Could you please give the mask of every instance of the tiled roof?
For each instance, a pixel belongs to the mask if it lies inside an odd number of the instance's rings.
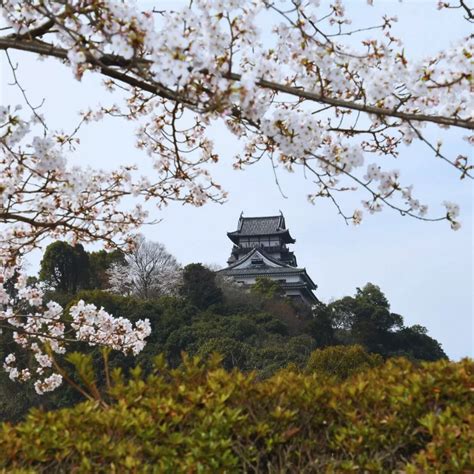
[[[299,268],[277,267],[270,267],[263,265],[255,268],[229,269],[225,269],[218,271],[224,275],[237,278],[249,276],[254,277],[263,276],[267,277],[276,276],[293,275],[298,274],[302,275],[303,279],[307,284],[310,289],[316,289],[317,287],[306,272],[306,270]]]
[[[285,230],[284,223],[282,216],[271,216],[267,217],[242,217],[239,222],[239,227],[238,232],[243,235],[258,235],[273,234],[283,230]]]
[[[300,291],[305,293],[307,299],[314,302],[318,301],[312,291],[318,287],[311,279],[304,268],[298,268],[290,264],[287,260],[283,261],[280,253],[288,248],[282,244],[295,243],[286,226],[284,217],[281,213],[276,216],[254,217],[246,217],[240,216],[237,230],[226,234],[235,245],[236,253],[232,252],[228,267],[218,271],[222,274],[231,277],[237,280],[241,279],[245,281],[245,277],[249,277],[252,281],[257,277],[267,277],[284,281],[283,288],[289,291]],[[272,242],[277,241],[280,252],[275,253],[281,257],[277,258],[267,253],[270,245],[270,240],[266,241],[266,236],[278,236]],[[284,276],[288,276],[290,280],[300,280],[296,282],[287,282]],[[252,258],[256,254],[261,254],[256,258]],[[290,261],[296,265],[294,258]],[[248,249],[249,245],[257,245]]]
[[[234,275],[239,274],[239,275],[270,274],[297,274],[304,273],[306,270],[293,267],[272,267],[265,265],[255,265],[255,267],[251,267],[231,269],[223,269],[219,272],[229,275]]]
[[[295,242],[286,228],[284,216],[281,214],[277,216],[255,217],[240,217],[237,230],[227,234],[232,241],[236,242],[238,238],[243,237],[275,235],[281,235],[285,243],[293,243]]]
[[[256,254],[259,254],[267,259],[272,262],[282,267],[287,267],[296,268],[280,260],[274,258],[270,255],[262,248],[254,247],[251,251],[247,253],[241,258],[230,265],[229,265],[228,269],[232,269],[240,265],[251,258]]]
[[[304,268],[293,267],[275,260],[269,256],[261,249],[254,249],[253,251],[237,262],[224,269],[218,271],[224,275],[235,277],[244,276],[250,276],[254,277],[259,276],[265,276],[302,275],[304,280],[306,281],[311,289],[316,289],[317,286],[311,279]],[[268,259],[275,263],[277,263],[282,266],[277,267],[273,267],[266,264],[257,264],[241,268],[236,268],[243,262],[248,259],[257,252],[263,255]]]

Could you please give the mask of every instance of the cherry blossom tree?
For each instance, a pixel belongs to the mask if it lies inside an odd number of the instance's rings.
[[[2,325],[11,330],[20,350],[32,350],[37,362],[35,371],[17,366],[15,354],[10,354],[3,364],[13,379],[37,378],[38,392],[55,388],[62,377],[54,367],[53,353],[65,351],[70,342],[77,339],[138,353],[150,328],[146,321],[133,326],[83,302],[71,309],[72,324],[64,320],[62,307],[52,302],[44,304],[41,286],[28,286],[21,266],[25,256],[50,238],[60,238],[84,244],[101,240],[109,246],[134,246],[130,235],[149,218],[141,203],[150,200],[161,206],[173,199],[199,206],[211,200],[221,202],[226,193],[211,175],[211,165],[225,158],[215,152],[209,129],[215,121],[222,121],[244,146],[232,159],[235,168],[241,169],[265,158],[289,171],[300,170],[314,181],[315,188],[309,199],[328,198],[345,221],[359,224],[364,212],[358,208],[347,211],[341,207],[337,193],[358,189],[367,194],[360,206],[371,214],[385,208],[425,221],[447,220],[453,229],[459,229],[459,206],[445,201],[446,213],[434,216],[414,194],[412,184],[403,182],[399,170],[385,169],[380,158],[398,155],[404,146],[420,140],[431,154],[459,172],[460,179],[472,179],[472,165],[466,155],[448,156],[440,140],[432,144],[425,131],[435,126],[441,138],[450,129],[470,131],[474,128],[472,84],[473,37],[460,38],[455,45],[421,61],[410,58],[409,47],[391,33],[395,18],[384,16],[379,24],[364,28],[351,24],[341,0],[320,4],[319,0],[194,0],[167,12],[158,8],[141,9],[138,3],[113,0],[22,0],[0,0],[5,26],[1,29],[0,46],[11,66],[14,84],[24,96],[25,112],[14,104],[0,107],[0,238]],[[78,82],[86,74],[102,75],[105,88],[126,96],[122,103],[108,108],[92,108],[82,114],[81,123],[112,116],[137,122],[137,145],[149,156],[155,173],[145,175],[124,160],[114,171],[70,166],[69,154],[79,152],[76,130],[70,134],[51,131],[40,109],[33,107],[17,75],[10,53],[16,50],[55,59],[69,67]],[[467,21],[474,22],[473,10],[466,1],[438,2],[438,9],[457,9]],[[274,25],[270,33],[263,35],[258,25],[263,16]],[[14,282],[15,296],[6,290]],[[464,138],[473,144],[472,134]]]
[[[177,293],[178,288],[181,278],[181,267],[173,256],[168,252],[163,244],[157,242],[147,241],[143,235],[139,235],[136,239],[136,243],[133,250],[125,258],[125,264],[114,264],[108,272],[110,291],[120,294],[135,295],[146,299],[152,297]]]

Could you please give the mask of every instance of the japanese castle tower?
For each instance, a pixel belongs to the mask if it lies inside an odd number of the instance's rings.
[[[298,299],[309,305],[313,305],[318,301],[313,292],[317,287],[311,279],[304,268],[298,268],[296,258],[293,252],[288,248],[288,244],[296,243],[286,227],[284,216],[281,212],[279,216],[257,217],[246,217],[240,216],[237,230],[226,234],[234,244],[228,262],[228,267],[220,271],[221,274],[231,277],[237,282],[247,286],[254,284],[257,277],[266,277],[280,282],[286,296]]]

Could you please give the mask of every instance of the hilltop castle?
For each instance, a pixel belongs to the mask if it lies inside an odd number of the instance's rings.
[[[311,279],[304,268],[298,268],[296,258],[293,252],[287,246],[295,242],[286,226],[284,217],[281,212],[279,216],[255,217],[245,217],[241,214],[236,231],[228,232],[227,235],[234,244],[228,262],[228,267],[219,271],[224,275],[231,277],[237,282],[247,286],[254,284],[257,277],[266,277],[280,282],[286,296],[300,300],[309,305],[313,305],[318,301],[313,292],[317,287]]]

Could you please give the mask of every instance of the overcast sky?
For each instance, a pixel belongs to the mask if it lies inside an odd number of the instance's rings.
[[[142,232],[150,239],[164,243],[183,265],[192,262],[214,263],[224,266],[232,248],[225,232],[235,230],[241,210],[247,216],[274,215],[282,211],[296,243],[293,247],[300,266],[304,266],[318,286],[317,297],[326,302],[352,293],[367,282],[378,284],[388,297],[393,311],[404,316],[406,325],[419,324],[427,327],[430,335],[437,339],[452,359],[474,355],[473,312],[473,187],[471,182],[457,180],[455,171],[445,166],[420,143],[404,149],[399,159],[391,163],[386,159],[387,167],[400,169],[405,183],[414,182],[417,196],[434,211],[442,212],[441,201],[446,200],[460,203],[462,228],[457,232],[451,231],[446,223],[423,223],[388,211],[366,218],[360,227],[347,226],[327,201],[309,204],[305,196],[312,190],[311,183],[298,173],[290,175],[282,170],[278,174],[284,197],[276,185],[270,164],[265,160],[242,172],[232,171],[232,157],[239,145],[220,124],[213,128],[213,138],[223,160],[215,169],[215,175],[229,193],[229,200],[223,205],[211,204],[198,208],[173,204],[161,211],[153,210],[153,217],[162,220],[158,225],[145,227]],[[74,81],[70,69],[53,60],[39,61],[29,54],[12,52],[11,57],[20,64],[18,74],[32,101],[37,104],[46,99],[43,110],[51,128],[73,129],[78,119],[77,111],[92,105],[110,103],[114,99],[102,89],[98,78],[88,73],[81,83]],[[384,12],[400,17],[394,32],[404,40],[409,57],[419,57],[447,46],[460,35],[469,33],[468,25],[457,12],[438,12],[434,1],[375,1],[376,8],[367,7],[365,1],[349,2],[354,26],[375,24]],[[110,119],[80,130],[81,145],[74,162],[109,168],[128,161],[139,163],[147,159],[134,147],[133,124]],[[11,77],[3,54],[1,60],[1,103],[13,104],[21,102],[18,91],[7,85]],[[453,131],[442,135],[450,156],[473,153],[462,139],[463,133]],[[360,207],[356,196],[346,196],[341,200],[348,210]],[[31,272],[36,271],[39,255],[31,258]],[[431,129],[431,137],[437,137],[437,129]]]

